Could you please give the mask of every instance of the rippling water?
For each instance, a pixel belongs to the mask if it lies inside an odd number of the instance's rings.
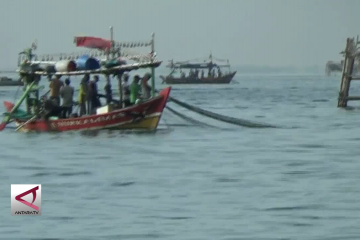
[[[326,78],[321,76],[239,75],[235,80],[241,84],[217,86],[174,86],[172,96],[211,111],[239,118],[278,125],[280,129],[251,129],[221,123],[198,116],[171,103],[169,105],[187,115],[216,126],[221,129],[172,126],[184,121],[166,111],[159,131],[155,134],[128,134],[104,131],[91,133],[29,134],[16,133],[10,128],[1,133],[0,172],[0,205],[0,239],[51,238],[72,239],[229,239],[360,239],[360,173],[360,120],[359,109],[347,110],[336,108],[340,82],[339,78]],[[32,184],[42,184],[42,216],[10,216],[10,184]],[[17,88],[0,88],[0,100],[12,100]],[[360,87],[352,85],[352,95],[360,95]]]

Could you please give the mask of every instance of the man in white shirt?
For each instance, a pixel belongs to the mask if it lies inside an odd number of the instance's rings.
[[[62,118],[66,118],[70,116],[72,112],[73,104],[74,89],[71,85],[70,87],[70,81],[68,77],[65,81],[65,86],[60,90],[60,94],[63,100],[62,109],[63,107]]]
[[[129,76],[128,74],[124,74],[123,77],[122,87],[122,91],[124,107],[127,107],[131,105],[130,100],[130,90],[128,82]]]

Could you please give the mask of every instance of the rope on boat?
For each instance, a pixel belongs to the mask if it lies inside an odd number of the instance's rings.
[[[183,102],[176,99],[172,97],[169,97],[169,99],[180,106],[204,116],[206,116],[210,118],[231,124],[232,124],[245,127],[254,128],[277,128],[276,126],[268,124],[258,123],[245,120],[232,117],[230,117],[215,113],[196,107]]]
[[[20,126],[15,129],[15,131],[18,131],[26,125],[34,120],[38,117],[38,115],[34,115],[34,116],[24,123],[20,125]]]
[[[217,128],[217,127],[204,123],[189,117],[178,112],[171,108],[172,107],[166,106],[166,109],[173,113],[175,115],[183,119],[196,125],[204,126],[208,127]]]

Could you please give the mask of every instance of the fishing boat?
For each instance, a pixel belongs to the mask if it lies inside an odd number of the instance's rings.
[[[170,87],[164,89],[156,95],[154,79],[155,73],[155,69],[163,63],[156,59],[156,54],[154,48],[154,33],[150,41],[143,43],[118,43],[113,40],[113,28],[110,27],[111,40],[93,37],[75,37],[75,42],[77,47],[84,47],[90,49],[94,49],[99,52],[99,56],[106,56],[105,60],[89,62],[90,54],[86,57],[75,59],[74,54],[68,57],[61,56],[61,62],[54,66],[48,64],[45,68],[40,66],[42,62],[35,59],[32,51],[36,49],[37,43],[34,44],[23,52],[21,52],[25,57],[19,67],[18,71],[25,84],[24,92],[20,98],[15,104],[5,100],[4,105],[7,111],[0,126],[0,130],[4,129],[8,123],[15,122],[17,126],[16,131],[35,131],[42,132],[57,131],[61,132],[66,131],[92,130],[107,129],[139,129],[152,131],[156,130],[165,106],[170,94]],[[101,74],[105,75],[108,84],[110,84],[111,75],[116,76],[118,81],[120,100],[105,105],[97,109],[95,114],[80,116],[81,117],[73,116],[63,119],[56,117],[44,118],[44,107],[39,92],[45,87],[39,85],[41,77],[45,76],[50,80],[52,76],[67,76],[90,75],[92,74]],[[146,100],[139,101],[133,105],[128,107],[124,107],[122,99],[122,90],[121,77],[123,73],[144,68],[151,68],[151,98]],[[138,62],[130,64],[118,60],[121,55],[121,48],[132,47],[151,46],[151,52]],[[24,101],[26,105],[25,110],[19,108]],[[136,60],[141,58],[139,56],[135,56]],[[134,59],[129,56],[128,59]]]
[[[25,84],[20,80],[14,81],[13,79],[6,77],[0,77],[0,86],[22,86]]]
[[[226,61],[228,64],[218,64],[213,61],[212,55],[210,55],[209,60],[198,63],[193,63],[189,61],[175,62],[172,59],[166,67],[171,68],[170,74],[166,76],[159,76],[163,80],[163,84],[224,84],[229,84],[232,80],[236,73],[236,71],[231,71],[230,67],[229,60],[216,60],[219,61]],[[224,73],[222,71],[223,67],[228,67],[228,72]],[[187,76],[184,70],[189,69],[190,70]],[[181,74],[178,77],[174,76],[178,72]],[[206,77],[204,70],[207,70]]]

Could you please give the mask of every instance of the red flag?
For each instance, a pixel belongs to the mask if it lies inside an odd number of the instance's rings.
[[[111,47],[111,41],[109,40],[104,39],[95,37],[89,37],[86,36],[82,37],[75,37],[75,43],[77,47],[95,48],[98,49],[104,50],[112,48]]]

